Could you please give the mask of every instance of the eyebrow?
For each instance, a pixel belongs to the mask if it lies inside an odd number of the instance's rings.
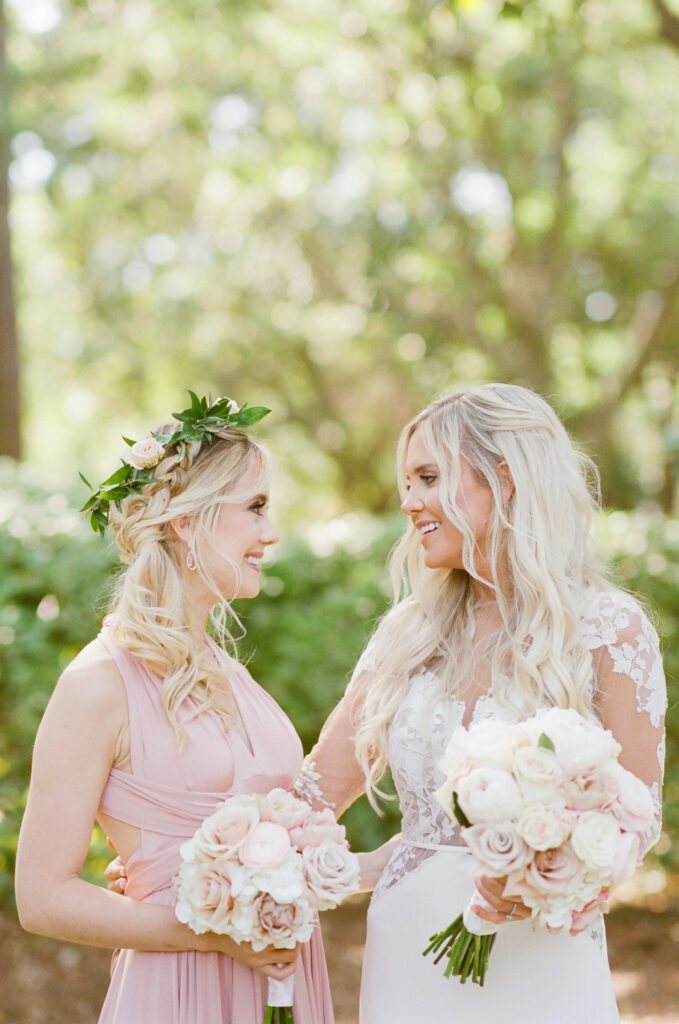
[[[412,471],[414,476],[424,472],[428,470],[434,470],[438,473],[438,467],[436,463],[431,462],[423,464],[417,467]],[[410,479],[410,474],[406,471],[406,478]]]

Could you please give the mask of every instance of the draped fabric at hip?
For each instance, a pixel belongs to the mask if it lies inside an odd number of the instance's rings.
[[[234,729],[227,732],[217,714],[206,711],[185,723],[186,743],[181,752],[161,699],[161,680],[116,643],[106,622],[98,639],[115,662],[124,680],[129,714],[132,773],[112,769],[100,801],[100,812],[140,829],[140,845],[127,863],[127,895],[137,900],[169,906],[173,904],[173,881],[180,864],[180,847],[220,802],[230,795],[267,792],[274,787],[291,788],[302,761],[301,744],[288,717],[242,666],[210,641],[214,653],[227,672],[248,739]],[[98,1024],[261,1024],[266,1008],[266,976],[222,954],[195,952],[164,953],[117,950],[113,957],[111,982]],[[319,925],[310,941],[303,947],[295,979],[294,1008],[296,1024],[332,1024],[333,1015]],[[179,709],[186,715],[190,704]]]

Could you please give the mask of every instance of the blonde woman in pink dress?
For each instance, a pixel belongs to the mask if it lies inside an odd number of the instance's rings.
[[[229,600],[258,596],[262,555],[278,538],[268,516],[267,454],[243,429],[267,410],[242,410],[227,399],[187,411],[187,419],[161,428],[132,448],[127,477],[99,490],[91,501],[93,524],[102,531],[109,518],[124,564],[110,614],[99,635],[68,666],[57,683],[36,738],[31,785],[17,853],[16,894],[20,920],[27,930],[63,940],[115,948],[111,981],[99,1022],[112,1024],[262,1024],[266,1008],[268,979],[294,975],[295,1024],[332,1024],[333,1016],[320,930],[300,950],[254,949],[213,933],[196,935],[174,917],[172,884],[180,863],[179,847],[226,796],[291,787],[302,762],[302,746],[289,719],[240,663],[205,634],[210,613],[223,628]],[[124,895],[102,889],[79,878],[96,818],[125,863],[128,881]]]
[[[476,912],[501,926],[483,987],[444,977],[443,965],[421,955],[431,935],[448,926],[472,898],[471,856],[456,825],[433,796],[444,780],[438,764],[455,728],[486,719],[516,721],[543,707],[571,707],[609,728],[622,746],[621,763],[649,786],[658,815],[645,840],[649,848],[659,833],[664,740],[665,685],[656,633],[637,601],[608,582],[591,551],[589,533],[596,501],[587,484],[594,467],[574,447],[548,403],[522,387],[489,383],[436,400],[404,428],[398,454],[399,484],[408,524],[392,558],[395,602],[375,631],[343,699],[326,724],[297,784],[298,793],[341,814],[366,787],[371,796],[389,764],[400,799],[403,833],[388,845],[362,857],[363,881],[377,883],[369,910],[360,1002],[360,1024],[406,1024],[449,1021],[458,1024],[615,1024],[619,1019],[609,969],[601,914],[577,920],[572,934],[533,928],[528,907],[504,899],[502,879],[477,883],[487,905]]]

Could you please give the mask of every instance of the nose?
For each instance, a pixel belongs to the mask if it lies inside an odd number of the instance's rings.
[[[279,536],[268,517],[266,517],[266,522],[260,538],[262,544],[267,545],[276,544],[279,540]]]
[[[419,511],[424,507],[422,499],[417,496],[412,488],[407,493],[401,505],[401,510],[407,515],[412,515],[414,512]]]

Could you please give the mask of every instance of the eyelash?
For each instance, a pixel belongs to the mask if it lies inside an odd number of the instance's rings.
[[[266,508],[266,502],[254,502],[250,507],[250,511],[252,511],[258,515],[263,515]]]

